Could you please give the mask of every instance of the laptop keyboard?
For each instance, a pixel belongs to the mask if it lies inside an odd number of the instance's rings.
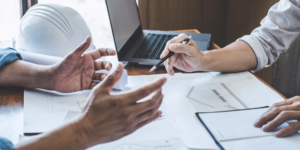
[[[165,47],[167,42],[172,39],[178,35],[174,35],[156,34],[148,34],[142,43],[133,56],[133,58],[153,59],[160,59],[160,56]]]

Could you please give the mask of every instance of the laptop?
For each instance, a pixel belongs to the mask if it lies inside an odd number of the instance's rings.
[[[110,20],[111,27],[119,61],[126,63],[132,63],[148,65],[154,65],[160,61],[160,56],[165,47],[167,42],[179,34],[178,32],[159,31],[151,30],[142,30],[142,28],[137,5],[136,0],[106,0],[107,8]],[[191,37],[197,44],[200,50],[203,51],[207,50],[211,39],[211,34],[184,33]]]

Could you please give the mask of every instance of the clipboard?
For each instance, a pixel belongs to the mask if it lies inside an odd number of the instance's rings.
[[[227,112],[240,111],[249,110],[258,109],[269,108],[269,106],[265,106],[265,107],[252,108],[248,109],[240,109],[234,110],[224,111],[208,112],[199,112],[195,113],[195,114],[205,128],[211,136],[215,142],[218,147],[222,150],[226,150],[225,149],[220,143],[209,129],[208,127],[201,118],[198,114],[213,113],[218,113]]]

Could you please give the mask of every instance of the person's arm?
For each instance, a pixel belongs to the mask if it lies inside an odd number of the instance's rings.
[[[73,92],[86,89],[91,89],[99,83],[93,80],[102,80],[107,76],[102,73],[96,73],[97,70],[104,70],[102,69],[111,70],[111,63],[100,61],[101,62],[94,61],[104,56],[112,56],[116,54],[115,50],[103,48],[93,51],[84,53],[89,46],[92,39],[88,37],[84,43],[82,44],[75,50],[65,57],[62,61],[50,66],[39,65],[27,62],[20,60],[16,60],[13,62],[4,66],[0,69],[0,86],[9,86],[31,88],[41,88],[49,90],[55,90],[61,92]]]
[[[179,43],[181,41],[188,37],[188,36],[184,34],[180,34],[179,36],[170,41],[161,56],[161,58],[165,57],[171,50],[176,53],[164,63],[167,71],[169,74],[174,75],[175,73],[173,69],[173,66],[177,68],[188,72],[201,71],[210,71],[231,72],[242,71],[254,69],[257,65],[257,60],[255,55],[253,51],[250,46],[246,43],[242,41],[238,41],[231,44],[221,49],[214,50],[203,52],[199,50],[195,42],[192,39],[187,45]]]
[[[201,65],[203,66],[199,68],[199,71],[211,71],[230,72],[235,72],[240,71],[253,70],[257,65],[257,60],[255,55],[253,51],[250,46],[246,43],[242,41],[237,41],[221,49],[217,50],[213,50],[205,52],[204,53],[204,65]]]
[[[120,95],[111,95],[109,94],[115,84],[121,77],[123,70],[123,65],[121,63],[115,72],[111,74],[93,89],[89,97],[86,105],[82,111],[81,116],[71,123],[51,132],[42,134],[32,139],[16,145],[16,150],[65,150],[69,149],[76,150],[81,150],[98,144],[110,142],[121,138],[131,133],[160,116],[162,112],[158,110],[162,102],[163,97],[161,87],[166,82],[166,78],[162,78],[144,87],[132,92]],[[150,94],[154,92],[153,97],[144,102],[138,103],[136,102]]]
[[[215,71],[230,72],[250,70],[255,71],[261,70],[265,67],[274,63],[278,59],[279,55],[287,50],[292,42],[297,38],[300,33],[300,2],[295,0],[282,0],[270,8],[267,16],[261,21],[261,26],[255,29],[250,35],[242,37],[236,42],[222,49],[209,52],[198,52],[200,51],[192,39],[189,46],[178,44],[185,39],[186,35],[181,35],[175,38],[168,43],[161,57],[162,58],[166,56],[171,51],[177,53],[165,62],[166,69],[171,75],[174,74],[173,66],[181,70],[190,72],[195,71]],[[176,49],[176,45],[180,47]]]
[[[241,71],[250,70],[254,69],[257,65],[257,60],[255,55],[253,51],[250,46],[246,43],[242,41],[237,41],[221,49],[217,50],[213,50],[205,52],[204,53],[204,64],[206,64],[199,68],[199,71],[211,71],[230,72],[234,72]]]
[[[76,123],[70,123],[55,130],[47,133],[41,134],[37,136],[23,142],[18,143],[15,147],[16,150],[68,150],[81,150],[85,149],[89,147],[88,145],[87,138],[83,132],[85,131],[83,130],[82,130],[77,127]]]
[[[15,60],[15,61],[8,65],[7,65],[0,69],[0,85],[3,86],[25,87],[28,88],[35,88],[52,89],[52,84],[50,84],[52,79],[51,74],[51,66],[46,66],[38,65],[30,63],[20,60]]]

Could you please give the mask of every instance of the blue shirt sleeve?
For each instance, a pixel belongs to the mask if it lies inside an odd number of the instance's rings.
[[[1,68],[6,65],[9,64],[18,59],[22,59],[21,55],[14,49],[12,48],[6,48],[4,49],[0,49],[0,68]]]
[[[4,138],[1,138],[0,136],[0,150],[15,150],[14,146],[13,146],[12,142],[11,142],[8,140]]]

